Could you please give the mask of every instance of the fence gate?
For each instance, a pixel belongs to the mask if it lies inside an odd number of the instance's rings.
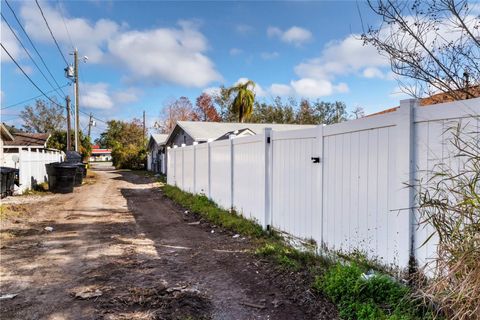
[[[271,186],[272,190],[271,217],[271,224],[273,228],[284,231],[296,237],[304,239],[314,239],[319,245],[322,238],[322,214],[321,209],[322,197],[321,172],[322,150],[322,143],[321,134],[323,127],[289,131],[272,131],[272,158]]]

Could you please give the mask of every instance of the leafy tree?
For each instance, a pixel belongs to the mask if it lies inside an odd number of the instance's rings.
[[[348,120],[348,114],[346,104],[343,102],[337,101],[333,102],[315,101],[313,105],[316,123],[323,124],[327,125],[342,122]]]
[[[40,133],[51,133],[55,131],[63,129],[66,122],[66,120],[63,107],[54,103],[49,101],[49,105],[45,100],[36,100],[35,106],[26,106],[24,110],[20,112],[20,118],[24,121],[23,127],[27,132]]]
[[[234,113],[238,115],[239,122],[243,122],[252,115],[255,99],[255,95],[252,89],[256,85],[251,79],[243,83],[240,83],[228,89],[228,95],[236,94],[236,95],[233,101],[232,106]]]
[[[233,100],[230,95],[228,88],[221,86],[216,94],[213,95],[213,99],[215,104],[220,111],[220,116],[223,122],[233,122],[237,121],[238,117],[234,112],[232,107],[233,103]]]
[[[196,113],[190,100],[186,97],[183,96],[178,99],[168,102],[164,107],[162,111],[162,122],[160,126],[160,131],[166,133],[170,133],[173,129],[177,121],[195,121],[199,119]]]
[[[316,117],[314,108],[312,108],[311,104],[308,100],[304,99],[302,99],[300,103],[300,107],[296,116],[296,122],[299,124],[317,124],[318,122],[318,117]]]
[[[202,93],[196,100],[196,109],[193,111],[196,113],[196,117],[201,121],[207,121],[218,122],[222,120],[216,109],[213,103],[212,97],[206,93]]]
[[[67,140],[67,135],[66,131],[59,130],[51,133],[51,135],[47,143],[47,147],[60,150],[66,152]],[[85,136],[80,130],[79,134],[80,146],[80,152],[83,159],[88,158],[91,154],[92,149],[92,145],[88,136]],[[71,141],[74,141],[74,132],[71,132]]]
[[[383,23],[378,27],[369,26],[366,32],[361,37],[366,44],[372,45],[389,60],[393,73],[399,76],[398,81],[403,90],[412,96],[419,97],[437,92],[443,92],[454,100],[468,99],[480,95],[480,90],[474,90],[473,86],[480,84],[480,16],[471,9],[479,4],[469,5],[467,0],[417,0],[411,1],[389,0],[382,0],[374,1],[370,0],[369,5],[372,11],[381,17]]]
[[[135,119],[130,122],[128,122],[113,120],[107,123],[108,127],[106,131],[102,133],[100,137],[97,141],[102,147],[112,148],[112,159],[113,163],[116,168],[122,168],[137,169],[143,167],[146,157],[146,140],[144,135],[142,122],[138,119]]]

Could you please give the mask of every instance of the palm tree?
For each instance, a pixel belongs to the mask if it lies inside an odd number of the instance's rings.
[[[232,103],[233,111],[239,115],[239,122],[243,122],[246,118],[250,117],[253,112],[253,108],[255,99],[255,93],[248,87],[255,88],[255,83],[251,80],[247,80],[246,82],[238,84],[230,88],[229,88],[227,92],[229,96],[234,92],[237,94]]]

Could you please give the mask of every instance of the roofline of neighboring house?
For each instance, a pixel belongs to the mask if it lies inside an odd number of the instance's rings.
[[[2,135],[6,135],[9,140],[7,141],[13,141],[14,139],[13,135],[10,133],[6,126],[2,123],[0,125],[1,129],[1,133]]]
[[[179,122],[181,122],[182,121],[177,121],[175,124],[175,125],[171,131],[168,135],[166,140],[165,141],[165,145],[167,145],[167,143],[170,139],[176,127],[178,126],[184,130],[194,141],[198,142],[198,140],[193,137],[186,129],[181,126]]]

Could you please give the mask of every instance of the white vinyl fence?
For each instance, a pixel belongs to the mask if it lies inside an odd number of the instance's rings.
[[[301,239],[315,240],[320,250],[349,253],[357,251],[388,266],[401,269],[407,268],[410,256],[414,256],[422,266],[435,252],[435,236],[426,245],[420,246],[432,232],[432,228],[418,226],[415,211],[415,194],[413,189],[405,186],[425,177],[440,162],[460,166],[448,141],[452,135],[447,129],[458,122],[471,131],[480,132],[480,98],[474,99],[423,107],[418,107],[416,100],[402,100],[399,109],[393,112],[332,125],[306,129],[278,132],[268,129],[262,134],[184,147],[177,147],[168,150],[168,183],[189,192],[205,195],[225,209],[234,208],[239,214],[256,221],[265,228],[271,227]]]
[[[3,153],[2,166],[10,167],[19,169],[19,180],[20,186],[15,192],[20,194],[29,189],[31,189],[36,185],[48,181],[48,177],[45,165],[49,163],[63,161],[63,155],[61,151],[52,149],[42,149],[38,148],[34,149],[25,147],[4,146],[4,151],[8,151]]]

